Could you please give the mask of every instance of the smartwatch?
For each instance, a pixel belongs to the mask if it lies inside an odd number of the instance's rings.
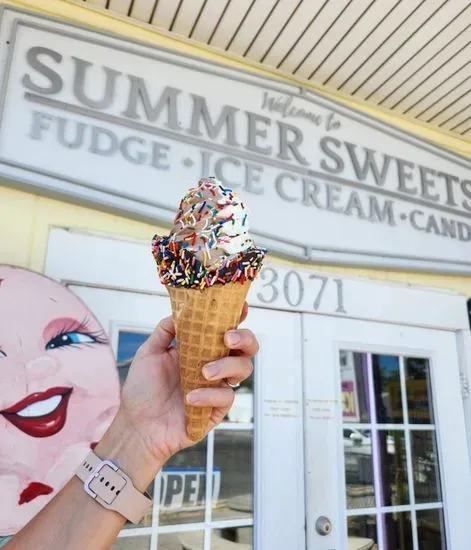
[[[109,460],[101,460],[92,450],[79,467],[75,473],[82,482],[86,493],[104,508],[117,512],[134,524],[138,524],[152,506],[152,501],[149,495],[143,494],[136,489],[128,475],[123,472],[119,467]]]

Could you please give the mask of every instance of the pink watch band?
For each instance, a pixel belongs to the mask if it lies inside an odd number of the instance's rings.
[[[150,497],[143,494],[134,487],[130,478],[113,463],[107,460],[101,460],[92,450],[76,471],[76,475],[84,484],[85,491],[97,502],[107,509],[115,511],[136,525],[149,510],[152,504]]]

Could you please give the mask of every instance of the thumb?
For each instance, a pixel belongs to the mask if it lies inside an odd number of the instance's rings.
[[[161,320],[152,333],[148,340],[148,344],[154,353],[161,353],[166,351],[169,347],[172,341],[175,337],[175,326],[171,315]]]

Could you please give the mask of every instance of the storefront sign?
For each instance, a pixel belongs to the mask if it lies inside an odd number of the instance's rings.
[[[4,17],[2,33],[10,33],[2,94],[0,153],[5,175],[12,177],[12,168],[23,167],[22,180],[45,191],[72,195],[77,200],[98,203],[134,216],[170,221],[183,192],[202,175],[218,177],[244,195],[253,212],[252,227],[260,242],[283,254],[308,261],[471,273],[471,164],[466,160],[312,94],[299,95],[297,88],[237,71],[50,21]]]

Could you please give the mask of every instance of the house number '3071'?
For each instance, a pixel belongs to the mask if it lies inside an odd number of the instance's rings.
[[[316,274],[305,273],[301,275],[297,270],[281,271],[268,266],[262,270],[260,277],[263,282],[261,291],[256,296],[262,303],[272,304],[281,298],[290,306],[295,308],[300,307],[316,310],[324,309],[324,302],[332,303],[332,291],[334,291],[334,313],[347,314],[344,303],[344,288],[342,279]]]

